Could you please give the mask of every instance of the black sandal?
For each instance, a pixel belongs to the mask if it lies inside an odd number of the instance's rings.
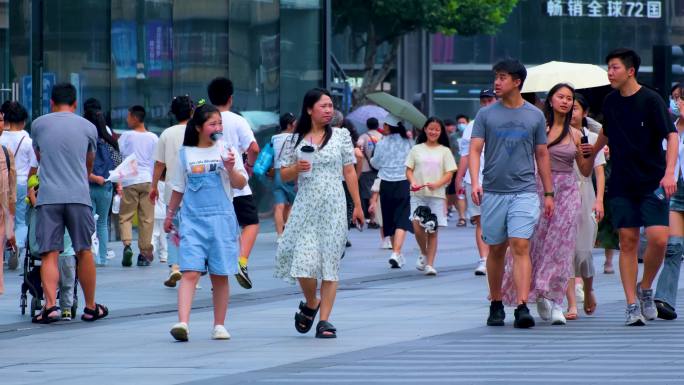
[[[465,227],[466,225],[466,220],[465,218],[461,218],[458,220],[457,227]]]
[[[85,313],[81,316],[81,320],[87,322],[93,322],[99,319],[105,318],[108,314],[108,307],[96,303],[95,309],[90,309],[84,306],[83,313]],[[92,316],[89,318],[85,317],[85,315]],[[102,314],[100,314],[100,310],[102,310]]]
[[[330,322],[326,321],[321,321],[317,324],[316,331],[316,338],[327,339],[336,338],[336,329]]]
[[[298,332],[302,334],[308,333],[312,327],[317,314],[320,307],[320,303],[316,309],[312,309],[306,306],[306,302],[300,302],[299,307],[299,312],[295,314],[295,327]]]
[[[40,313],[32,318],[32,323],[41,324],[48,324],[60,321],[60,316],[54,317],[49,317],[49,314],[56,311],[58,312],[61,308],[54,306],[48,309],[44,307],[42,308]]]

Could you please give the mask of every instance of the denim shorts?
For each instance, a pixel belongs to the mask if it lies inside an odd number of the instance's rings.
[[[276,169],[275,173],[273,187],[273,192],[274,204],[280,204],[293,205],[296,195],[296,188],[294,182],[283,182],[280,173],[280,169]]]
[[[489,245],[498,245],[504,243],[510,238],[531,239],[539,219],[540,213],[540,203],[538,193],[499,194],[487,192],[483,196],[481,206],[482,240]]]
[[[670,208],[669,206],[670,211],[684,212],[684,180],[680,175],[677,185],[677,191],[670,199]]]

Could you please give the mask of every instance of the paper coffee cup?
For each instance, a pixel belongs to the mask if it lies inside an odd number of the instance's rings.
[[[299,155],[299,160],[303,160],[309,162],[311,165],[311,169],[310,167],[309,171],[304,172],[300,172],[299,176],[303,176],[305,177],[310,176],[312,172],[313,166],[314,151],[315,151],[314,147],[313,147],[309,145],[305,145],[300,148]]]

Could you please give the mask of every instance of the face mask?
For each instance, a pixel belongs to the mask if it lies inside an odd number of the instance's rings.
[[[467,125],[463,123],[459,123],[457,126],[457,129],[462,132],[463,131],[465,130]]]
[[[680,116],[680,112],[678,104],[674,99],[670,98],[670,109],[673,115],[677,116],[678,117]]]

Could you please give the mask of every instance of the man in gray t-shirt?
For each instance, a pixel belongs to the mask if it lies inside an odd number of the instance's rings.
[[[33,143],[39,164],[40,187],[37,193],[37,217],[35,232],[41,258],[41,277],[45,300],[45,305],[41,313],[31,320],[35,323],[50,323],[59,320],[59,309],[56,305],[56,290],[59,279],[58,254],[63,251],[65,227],[68,231],[78,259],[78,277],[82,287],[86,304],[82,318],[85,321],[93,321],[106,316],[108,312],[107,308],[95,303],[96,270],[91,250],[91,237],[95,229],[95,225],[91,205],[88,178],[92,170],[98,135],[96,127],[87,120],[74,114],[76,107],[76,88],[67,82],[53,86],[51,98],[52,113],[37,118],[32,124]]]
[[[520,91],[527,73],[525,67],[516,60],[509,59],[497,63],[493,68],[495,75],[495,93],[501,100],[481,110],[476,117],[471,139],[469,169],[471,177],[473,202],[481,207],[482,238],[490,247],[486,268],[490,291],[491,302],[487,325],[492,326],[503,326],[505,317],[502,288],[505,265],[505,252],[510,247],[513,260],[513,274],[517,301],[508,305],[516,305],[514,328],[528,328],[534,326],[535,322],[527,306],[531,277],[530,241],[540,214],[540,204],[536,186],[535,159],[544,189],[544,211],[547,216],[552,215],[554,206],[549,154],[546,144],[546,123],[542,112],[522,98]],[[479,181],[480,158],[485,147],[485,162],[482,186]]]
[[[511,194],[525,192],[536,193],[535,160],[535,146],[546,144],[546,121],[542,112],[536,106],[524,101],[521,107],[512,109],[505,106],[499,101],[479,111],[476,117],[471,138],[481,138],[486,142],[485,159],[482,184],[484,191],[501,194]]]

